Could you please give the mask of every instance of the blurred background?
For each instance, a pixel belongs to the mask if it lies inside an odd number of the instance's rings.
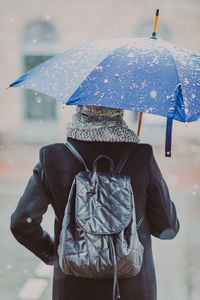
[[[44,265],[35,257],[15,241],[9,230],[10,216],[17,204],[19,198],[23,191],[37,161],[40,147],[49,143],[65,142],[65,123],[70,121],[75,107],[64,107],[53,99],[38,93],[17,88],[6,90],[7,86],[25,72],[54,55],[74,46],[99,39],[150,36],[152,31],[154,16],[156,8],[160,8],[160,16],[158,24],[157,36],[195,52],[199,52],[200,44],[199,34],[200,30],[200,0],[122,0],[17,0],[0,0],[0,26],[1,30],[0,41],[0,56],[1,60],[0,77],[0,193],[0,231],[1,239],[0,262],[0,282],[1,298],[6,300],[31,299],[47,300],[51,299],[51,282],[52,268]],[[181,227],[178,235],[173,241],[162,241],[153,238],[154,257],[158,284],[158,300],[198,300],[200,293],[200,157],[200,122],[185,124],[175,121],[173,131],[172,158],[164,158],[165,126],[166,120],[160,117],[145,115],[141,135],[141,142],[152,144],[156,158],[170,190],[172,199],[176,205]],[[43,221],[43,226],[52,233],[53,229],[53,213],[50,207]],[[126,111],[125,116],[127,122],[132,129],[137,129],[137,115]]]

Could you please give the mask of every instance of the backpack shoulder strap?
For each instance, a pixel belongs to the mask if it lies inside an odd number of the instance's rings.
[[[68,142],[63,144],[72,152],[72,153],[77,159],[81,163],[84,165],[86,171],[90,171],[89,170],[84,160],[80,154],[76,149],[71,143],[67,141]]]
[[[125,153],[122,157],[119,163],[116,168],[115,173],[120,174],[124,166],[132,152],[133,149],[132,144],[130,147]]]

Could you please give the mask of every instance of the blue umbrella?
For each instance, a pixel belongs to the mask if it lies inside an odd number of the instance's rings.
[[[192,122],[197,120],[200,116],[200,56],[166,41],[156,38],[155,35],[150,38],[133,38],[127,39],[99,41],[73,48],[46,61],[22,76],[10,85],[10,87],[18,86],[27,88],[50,96],[68,105],[92,105],[117,108],[139,112],[149,113],[167,117],[168,122],[167,131],[166,156],[171,156],[171,128],[173,119],[183,122]]]

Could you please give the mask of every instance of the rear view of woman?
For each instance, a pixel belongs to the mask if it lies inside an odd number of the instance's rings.
[[[179,225],[174,204],[170,199],[168,189],[154,158],[151,145],[145,144],[140,144],[137,135],[129,129],[123,119],[123,111],[117,109],[87,106],[78,106],[72,122],[67,126],[67,140],[73,145],[83,158],[87,166],[91,170],[93,162],[99,155],[107,155],[113,160],[115,168],[125,152],[131,148],[131,153],[123,168],[122,173],[131,177],[131,181],[135,204],[136,216],[136,221],[143,220],[138,226],[137,233],[144,250],[142,265],[140,273],[133,277],[119,280],[119,285],[121,300],[156,300],[156,283],[151,244],[151,235],[161,239],[171,239],[175,237],[179,229]],[[66,146],[63,142],[43,147],[40,151],[40,162],[35,166],[33,173],[14,213],[11,218],[11,230],[17,240],[47,264],[54,265],[53,294],[53,300],[112,300],[113,279],[98,279],[81,278],[65,274],[59,266],[58,253],[59,240],[65,208],[74,176],[83,169],[83,166]],[[55,214],[55,230],[53,238],[41,228],[42,216],[47,210],[49,204],[53,207]],[[107,170],[107,162],[103,160],[98,163],[101,170]]]

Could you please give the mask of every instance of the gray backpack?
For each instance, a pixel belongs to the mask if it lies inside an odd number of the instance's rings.
[[[117,278],[128,278],[136,275],[140,272],[143,258],[143,247],[138,238],[137,229],[143,221],[142,216],[136,226],[135,206],[130,177],[126,175],[121,175],[120,173],[129,156],[131,149],[124,155],[115,171],[112,159],[104,155],[97,157],[93,164],[92,171],[89,171],[83,159],[75,148],[67,141],[66,145],[76,157],[85,166],[85,171],[80,171],[74,178],[68,199],[64,215],[58,250],[60,267],[67,274],[79,277],[102,279],[107,278],[114,278],[113,283],[113,300],[120,299],[118,283]],[[97,172],[97,161],[103,158],[109,160],[109,172]]]

